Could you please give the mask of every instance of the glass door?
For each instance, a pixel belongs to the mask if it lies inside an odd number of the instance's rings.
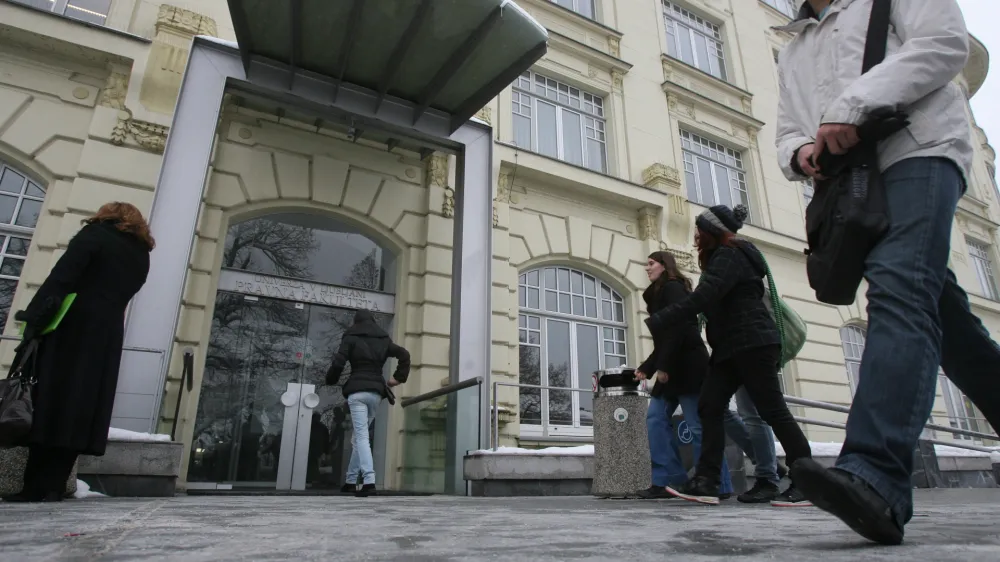
[[[291,399],[298,405],[302,397],[287,395],[300,378],[307,325],[307,310],[304,304],[221,292],[217,295],[212,333],[207,352],[188,474],[188,482],[212,482],[244,487],[274,487],[278,485],[279,462],[282,448],[287,447],[285,415]]]

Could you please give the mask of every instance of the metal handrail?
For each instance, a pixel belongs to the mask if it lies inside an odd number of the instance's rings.
[[[154,353],[163,355],[164,351],[150,348],[146,348],[131,346],[122,346],[123,351],[129,351],[145,353]],[[18,336],[4,335],[0,335],[0,341],[22,341],[22,337]]]
[[[851,409],[849,407],[792,396],[785,395],[785,400],[787,403],[832,411],[849,414]],[[946,432],[958,435],[963,435],[985,440],[996,441],[1000,441],[1000,436],[958,428],[954,428],[930,423],[926,423],[924,427],[931,430]]]
[[[499,386],[519,388],[527,388],[573,392],[593,392],[593,388],[585,389],[503,382],[495,381],[492,385],[492,416],[491,447],[494,451],[498,448],[500,439],[499,430],[499,409],[498,390]],[[785,402],[791,404],[850,414],[849,407],[794,396],[784,395]],[[928,423],[924,428],[991,441],[1000,441],[1000,436]],[[966,444],[959,442],[950,442],[930,439],[926,440],[936,444],[984,452],[995,452],[995,449]],[[840,429],[846,429],[846,424],[793,416],[796,422]]]
[[[483,377],[474,377],[464,381],[446,386],[436,390],[413,397],[401,400],[401,406],[404,408],[456,392],[475,386],[483,385]]]

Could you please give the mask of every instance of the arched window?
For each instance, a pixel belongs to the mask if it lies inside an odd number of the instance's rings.
[[[0,160],[0,328],[6,324],[18,282],[29,248],[31,239],[40,214],[45,195],[45,189],[26,175]]]
[[[522,384],[569,388],[590,388],[592,373],[597,370],[624,365],[626,361],[626,330],[624,302],[622,296],[594,276],[567,267],[546,267],[522,273],[519,280],[519,379]],[[523,435],[542,431],[542,427],[555,434],[587,433],[592,425],[592,397],[591,393],[522,388],[520,392],[520,419]]]
[[[845,360],[845,364],[850,385],[852,398],[857,389],[860,379],[860,367],[865,345],[866,333],[864,329],[856,325],[846,325],[841,328],[840,332]]]

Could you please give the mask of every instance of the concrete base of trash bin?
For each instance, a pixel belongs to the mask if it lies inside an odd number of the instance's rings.
[[[592,494],[599,497],[612,498],[634,497],[638,491],[647,489],[651,484],[651,465],[646,426],[646,414],[648,407],[648,396],[644,394],[620,396],[594,396],[594,473]]]
[[[28,450],[25,446],[7,449],[0,449],[0,495],[12,495],[21,492],[23,487],[23,475],[28,456]],[[72,495],[76,492],[77,476],[77,467],[75,464],[66,484],[66,496]]]

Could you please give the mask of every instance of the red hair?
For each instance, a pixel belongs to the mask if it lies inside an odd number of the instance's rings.
[[[736,239],[735,234],[728,232],[723,232],[717,235],[698,228],[698,238],[696,248],[697,246],[699,267],[703,270],[707,267],[708,260],[712,253],[718,248],[722,246],[729,247],[733,247]]]
[[[151,251],[155,246],[155,242],[150,232],[149,225],[137,207],[129,203],[123,202],[109,202],[100,207],[96,214],[84,221],[87,225],[102,222],[112,223],[118,230],[132,235],[141,240]]]

